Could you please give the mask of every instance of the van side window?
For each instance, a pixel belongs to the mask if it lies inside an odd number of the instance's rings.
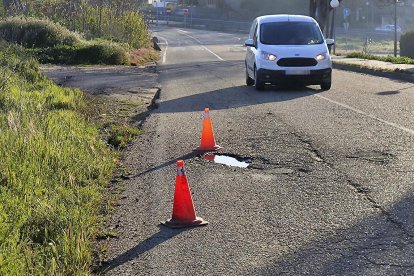
[[[257,47],[258,32],[258,24],[256,24],[253,36],[254,43]]]
[[[252,25],[249,32],[249,38],[252,39],[254,35],[254,33],[256,29],[257,22],[255,20],[252,24]]]

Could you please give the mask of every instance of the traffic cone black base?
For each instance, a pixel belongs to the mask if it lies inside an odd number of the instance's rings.
[[[193,227],[204,226],[208,224],[208,221],[206,221],[203,219],[199,217],[196,217],[196,219],[192,221],[188,222],[179,221],[175,221],[171,219],[167,220],[168,221],[161,222],[161,224],[170,228],[176,229],[183,228]]]
[[[216,151],[224,148],[218,145],[216,145],[212,147],[204,147],[200,146],[193,150],[196,151]]]

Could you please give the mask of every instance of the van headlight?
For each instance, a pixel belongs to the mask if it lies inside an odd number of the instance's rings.
[[[277,56],[273,54],[269,53],[265,51],[262,51],[261,54],[261,58],[265,60],[271,61],[275,61],[277,58]]]
[[[327,53],[321,53],[319,54],[314,58],[318,61],[322,61],[328,58],[328,57]]]

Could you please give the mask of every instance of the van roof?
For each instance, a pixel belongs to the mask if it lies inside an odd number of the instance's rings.
[[[269,15],[257,17],[258,24],[259,23],[278,22],[311,22],[318,23],[312,17],[301,15],[300,15],[299,15],[277,14],[279,15]]]

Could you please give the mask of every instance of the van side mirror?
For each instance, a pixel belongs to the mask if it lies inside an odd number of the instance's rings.
[[[256,47],[255,43],[254,45],[254,40],[252,39],[247,39],[245,42],[245,46],[252,47]]]
[[[329,38],[325,40],[327,45],[330,46],[331,46],[335,44],[335,40],[333,39],[331,39]]]

